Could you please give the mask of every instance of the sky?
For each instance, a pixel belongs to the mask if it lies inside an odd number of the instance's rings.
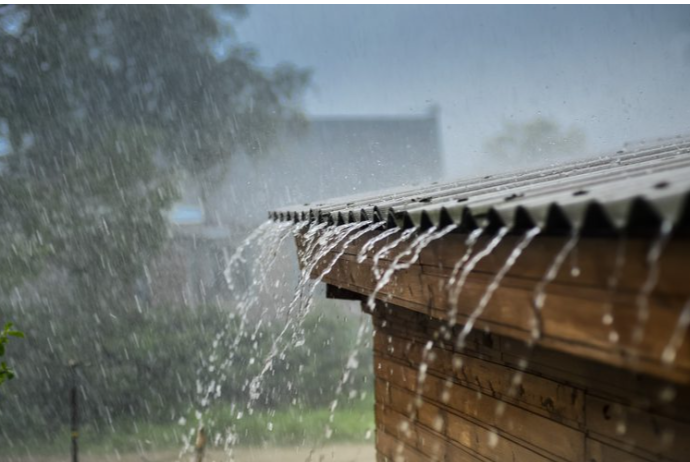
[[[586,133],[587,145],[582,157],[618,150],[624,142],[690,134],[690,7],[622,6],[348,6],[253,6],[237,30],[239,39],[258,48],[262,65],[271,66],[285,61],[313,70],[313,85],[303,100],[309,115],[408,115],[424,113],[435,103],[440,107],[446,176],[451,177],[516,167],[502,164],[485,153],[485,142],[499,132],[507,120],[519,123],[547,116],[565,127],[578,127]]]

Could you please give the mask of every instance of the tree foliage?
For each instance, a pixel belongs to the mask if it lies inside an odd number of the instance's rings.
[[[4,326],[3,330],[0,330],[0,360],[5,355],[6,347],[10,337],[23,338],[24,334],[20,331],[14,330],[12,322],[7,322]],[[8,367],[5,361],[0,361],[0,385],[2,385],[5,381],[13,379],[15,375],[14,371]]]
[[[149,355],[152,350],[166,357],[134,359],[138,340],[127,334],[137,327],[157,325],[148,316],[141,295],[146,278],[145,265],[162,247],[169,233],[165,213],[177,196],[175,177],[183,171],[207,180],[237,151],[259,155],[283,124],[300,120],[299,98],[308,81],[308,73],[287,64],[270,70],[259,65],[255,51],[237,42],[234,26],[247,10],[237,6],[67,6],[23,5],[0,7],[0,240],[0,309],[21,321],[31,339],[16,360],[25,362],[32,379],[32,390],[45,399],[31,411],[31,394],[15,388],[17,405],[49,422],[61,415],[60,402],[68,382],[67,360],[76,359],[113,368],[106,373],[95,367],[90,382],[114,408],[144,402],[124,395],[136,392],[120,382],[154,385],[150,371],[176,359],[175,348],[164,348],[163,334],[147,332],[147,341],[159,341],[157,345],[144,347],[136,352]],[[173,382],[177,377],[162,375]]]
[[[32,439],[44,440],[55,437],[55,429],[67,427],[69,412],[69,390],[74,381],[64,359],[79,353],[78,380],[81,418],[89,433],[109,432],[109,422],[175,422],[182,416],[191,417],[197,400],[209,391],[199,385],[213,383],[221,392],[213,398],[213,408],[244,409],[249,396],[249,384],[263,367],[262,360],[271,348],[275,338],[283,327],[281,319],[266,319],[252,330],[252,336],[240,331],[239,317],[228,319],[228,310],[209,305],[190,310],[185,307],[156,306],[146,309],[136,324],[122,319],[113,325],[111,334],[104,337],[97,351],[79,351],[71,341],[73,333],[69,323],[46,322],[33,324],[26,340],[17,344],[12,356],[18,359],[16,370],[21,379],[7,384],[0,391],[0,426],[6,434],[0,433],[0,445],[4,444],[3,435],[28,442]],[[355,316],[349,316],[332,301],[321,301],[304,322],[310,333],[301,347],[289,349],[265,377],[264,387],[266,391],[254,406],[258,409],[282,409],[296,402],[306,409],[327,407],[333,399],[349,354],[355,346],[359,322]],[[354,372],[346,391],[356,390],[371,393],[372,383],[364,380],[372,371],[370,345],[359,345],[362,368]],[[39,314],[46,319],[51,316],[50,309],[41,307]]]
[[[307,73],[289,66],[263,70],[256,62],[256,52],[235,42],[233,25],[246,11],[240,7],[180,6],[24,6],[0,6],[0,135],[8,151],[0,159],[0,232],[4,241],[13,244],[0,251],[4,290],[20,285],[22,278],[35,276],[46,264],[68,272],[75,289],[74,303],[92,309],[110,309],[124,298],[130,303],[133,285],[145,260],[158,251],[166,235],[164,211],[176,197],[172,175],[181,169],[199,175],[218,170],[235,151],[259,153],[282,123],[299,117],[299,96],[307,81]]]

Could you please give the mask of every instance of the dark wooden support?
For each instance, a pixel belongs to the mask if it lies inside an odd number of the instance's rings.
[[[366,298],[365,296],[360,293],[355,292],[350,290],[344,289],[331,284],[327,284],[326,289],[326,298],[335,299],[361,301]]]

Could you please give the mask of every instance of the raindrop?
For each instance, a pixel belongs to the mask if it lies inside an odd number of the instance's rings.
[[[460,349],[464,348],[466,339],[470,333],[478,319],[483,313],[495,291],[497,290],[504,277],[513,266],[522,253],[539,233],[540,229],[535,227],[525,233],[513,249],[508,257],[491,282],[487,287],[477,306],[467,319],[456,342],[456,346]],[[500,232],[496,237],[500,240],[506,234]],[[501,229],[506,230],[506,228]]]
[[[487,443],[489,447],[489,448],[493,449],[497,447],[499,442],[499,435],[493,430],[491,430],[488,434],[488,438]]]

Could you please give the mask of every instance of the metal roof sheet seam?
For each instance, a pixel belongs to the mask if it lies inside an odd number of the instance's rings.
[[[537,225],[546,232],[563,233],[575,228],[585,232],[599,233],[642,232],[655,229],[664,221],[670,221],[679,229],[686,229],[690,221],[690,139],[686,138],[638,151],[508,174],[492,175],[469,179],[332,199],[312,206],[308,204],[283,208],[269,213],[272,220],[329,222],[334,225],[366,220],[386,221],[389,227],[425,227],[458,224],[460,230],[470,230],[479,227],[507,227],[517,232]]]

